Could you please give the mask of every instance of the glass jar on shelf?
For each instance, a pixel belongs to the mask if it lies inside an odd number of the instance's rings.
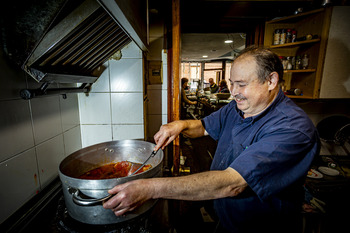
[[[302,64],[301,57],[300,56],[296,56],[295,63],[295,68],[296,70],[301,69],[302,69]]]
[[[309,65],[309,58],[308,54],[304,54],[302,58],[302,69],[307,69]]]

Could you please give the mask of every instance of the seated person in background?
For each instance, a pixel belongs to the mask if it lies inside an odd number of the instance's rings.
[[[215,84],[213,78],[209,78],[210,88],[211,93],[216,93],[218,89],[218,87],[216,83]]]
[[[197,101],[192,101],[188,99],[186,93],[186,89],[188,86],[188,82],[189,80],[185,77],[181,79],[181,99],[182,105],[186,104],[193,105],[197,104]]]
[[[221,80],[219,84],[219,88],[218,93],[230,93],[229,89],[228,89],[226,80],[222,79],[224,80]]]

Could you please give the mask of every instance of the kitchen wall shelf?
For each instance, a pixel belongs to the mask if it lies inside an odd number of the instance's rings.
[[[320,42],[321,39],[319,38],[315,39],[300,41],[291,43],[287,43],[279,45],[272,45],[266,47],[272,49],[276,48],[279,48],[294,47],[306,44],[310,44]]]
[[[287,22],[288,23],[295,23],[299,21],[304,18],[308,17],[308,16],[322,12],[323,12],[324,8],[319,8],[321,9],[318,9],[301,13],[294,15],[283,17],[271,20],[272,21],[267,21],[268,24],[281,23]]]
[[[350,6],[331,6],[272,20],[265,23],[264,46],[272,50],[280,56],[289,57],[302,56],[307,53],[309,57],[309,69],[303,70],[284,70],[284,90],[289,90],[293,88],[301,89],[303,96],[287,95],[291,98],[305,99],[334,98],[350,98],[350,92],[347,86],[349,73],[348,62],[350,59],[350,32],[349,28],[350,16]],[[274,33],[276,29],[293,29],[297,31],[297,39],[309,35],[317,36],[315,39],[300,41],[292,43],[287,43],[279,45],[273,45]]]
[[[284,70],[284,73],[303,73],[312,72],[316,72],[316,69],[300,69],[298,70]]]
[[[313,99],[313,97],[312,96],[308,96],[300,95],[301,96],[293,95],[287,95],[287,97],[297,99]]]
[[[315,99],[319,97],[319,91],[322,73],[322,68],[325,55],[325,50],[328,37],[329,24],[331,12],[331,8],[321,8],[315,10],[273,20],[265,22],[264,46],[272,50],[280,56],[289,57],[304,56],[302,55],[307,54],[309,58],[309,62],[308,69],[296,70],[284,70],[284,78],[285,82],[284,86],[284,90],[289,90],[293,88],[297,88],[302,90],[303,95],[299,96],[287,95],[291,98],[308,99]],[[318,37],[315,39],[307,40],[277,45],[273,45],[274,33],[276,29],[292,29],[297,31],[297,38],[303,37],[310,34]]]

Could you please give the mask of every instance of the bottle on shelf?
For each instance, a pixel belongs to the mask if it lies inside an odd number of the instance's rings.
[[[297,38],[297,31],[296,30],[292,30],[292,41],[290,42],[296,42]]]
[[[292,70],[292,57],[288,56],[287,58],[287,62],[286,69],[288,70]]]
[[[280,44],[281,32],[281,30],[280,29],[276,29],[274,32],[274,36],[273,39],[274,37],[273,44],[273,45],[277,45]]]
[[[288,31],[286,29],[282,29],[281,31],[280,44],[285,44],[286,42],[286,33],[287,35],[286,31]]]

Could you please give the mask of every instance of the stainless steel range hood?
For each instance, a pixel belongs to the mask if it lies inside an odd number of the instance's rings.
[[[77,8],[46,34],[24,65],[24,69],[34,78],[38,81],[47,81],[70,82],[95,82],[97,78],[103,71],[103,63],[116,52],[132,41],[120,27],[96,1],[90,1],[86,1]]]
[[[125,15],[116,2],[119,1],[103,1],[87,0],[83,1],[55,0],[43,1],[45,0],[39,0],[35,1],[22,1],[21,11],[13,7],[14,12],[22,12],[22,15],[10,16],[15,19],[13,30],[9,24],[2,33],[2,38],[5,38],[4,49],[10,57],[38,82],[50,83],[54,82],[61,83],[92,83],[96,81],[105,68],[103,65],[110,57],[132,41],[136,41],[140,48],[146,49],[145,43],[133,29],[127,25],[129,32],[117,21],[120,16],[121,21],[128,24]],[[5,18],[5,22],[9,19]]]

